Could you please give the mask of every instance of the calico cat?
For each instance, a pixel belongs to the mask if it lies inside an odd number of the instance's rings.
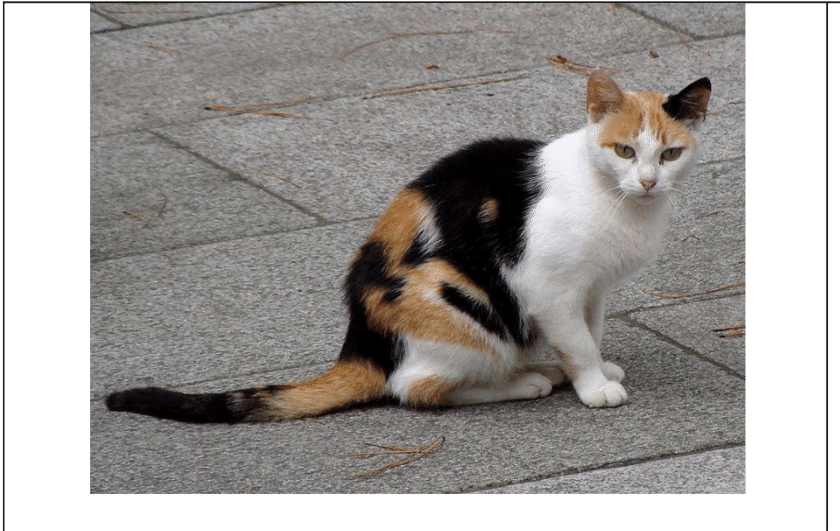
[[[478,142],[445,157],[405,187],[387,209],[352,262],[344,287],[351,320],[336,364],[327,372],[308,381],[212,394],[186,394],[155,388],[134,389],[112,394],[105,400],[109,409],[189,422],[259,422],[308,417],[391,396],[408,406],[423,408],[545,397],[556,386],[570,380],[580,400],[589,407],[615,407],[627,401],[622,368],[600,357],[605,295],[618,282],[653,261],[662,245],[673,194],[692,170],[698,157],[700,125],[704,122],[712,84],[704,77],[674,95],[645,92],[625,92],[604,72],[598,69],[589,77],[586,97],[587,127],[547,144],[524,139],[495,139]],[[557,362],[533,362],[533,355],[547,344],[556,352]]]

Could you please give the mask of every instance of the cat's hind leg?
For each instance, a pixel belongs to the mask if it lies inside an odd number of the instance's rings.
[[[516,347],[481,350],[443,342],[432,342],[408,337],[404,340],[405,353],[399,365],[390,376],[388,383],[391,394],[399,399],[405,405],[422,408],[427,407],[451,406],[538,398],[549,395],[554,388],[567,380],[558,362],[528,362],[523,365],[521,360],[522,352]]]
[[[607,379],[614,382],[620,383],[624,380],[625,375],[624,371],[617,365],[613,363],[605,360],[602,364],[602,370]]]
[[[551,382],[553,387],[559,387],[571,381],[563,370],[561,364],[555,361],[536,361],[526,363],[524,367],[524,372],[536,372],[546,377]]]
[[[539,372],[530,371],[518,373],[510,379],[500,382],[477,384],[456,383],[441,377],[425,377],[416,379],[408,385],[404,392],[400,393],[400,399],[404,404],[414,407],[423,408],[443,406],[456,406],[516,400],[532,399],[548,396],[555,385],[552,380]],[[545,367],[544,371],[549,372],[556,378],[557,374]]]
[[[446,404],[456,406],[505,401],[533,399],[548,396],[554,387],[554,382],[548,377],[539,372],[529,372],[520,372],[507,381],[494,384],[485,384],[461,386],[452,390],[444,397]]]

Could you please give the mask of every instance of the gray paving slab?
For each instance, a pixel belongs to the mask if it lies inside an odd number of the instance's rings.
[[[113,19],[128,27],[134,27],[167,22],[181,21],[247,11],[269,7],[283,7],[275,3],[206,3],[197,2],[193,3],[95,3],[91,5],[91,12]]]
[[[647,309],[630,313],[630,318],[647,326],[723,365],[743,376],[745,372],[745,335],[732,335],[746,330],[720,331],[745,324],[745,296],[741,294],[727,297],[665,306],[654,309]]]
[[[121,387],[148,384],[170,386],[240,374],[248,374],[334,360],[343,342],[346,324],[341,288],[348,263],[372,226],[372,220],[268,236],[248,238],[95,263],[91,267],[91,394],[98,396]]]
[[[745,494],[745,447],[736,447],[662,459],[637,464],[562,476],[482,491],[489,494],[609,493],[618,494],[646,492],[650,493],[731,494]]]
[[[90,16],[90,29],[91,33],[109,30],[121,29],[123,26],[118,23],[108,19],[102,16],[91,9]]]
[[[708,328],[743,317],[744,289],[673,300],[656,298],[641,289],[685,294],[744,280],[744,36],[735,7],[717,4],[645,7],[539,4],[327,4],[249,8],[201,6],[197,16],[176,5],[135,4],[110,8],[158,13],[91,13],[91,492],[464,492],[534,488],[549,492],[738,492],[743,479],[744,407],[744,341],[710,337]],[[332,414],[319,419],[258,426],[193,426],[106,411],[102,399],[109,391],[137,385],[160,385],[186,391],[205,392],[305,379],[329,368],[341,345],[346,324],[340,288],[348,261],[396,190],[439,156],[468,141],[490,135],[520,135],[549,140],[581,125],[584,76],[554,67],[547,59],[559,54],[571,60],[623,69],[614,75],[625,88],[676,90],[702,75],[714,80],[706,152],[694,180],[689,181],[660,262],[611,297],[603,352],[626,369],[630,402],[614,410],[588,410],[566,386],[543,400],[421,412],[387,404]],[[440,450],[415,462],[364,479],[355,474],[386,464],[391,457],[352,457],[376,444],[418,447],[442,435],[447,439]],[[295,113],[305,118],[209,111],[204,106],[273,103],[307,97],[308,101],[248,110]],[[465,83],[470,86],[365,99],[385,91]],[[154,216],[149,224],[122,212],[127,211]],[[116,30],[101,21],[138,27]]]
[[[623,323],[610,322],[604,349],[626,369],[630,403],[613,410],[591,410],[580,404],[570,387],[561,388],[546,399],[420,412],[389,405],[353,410],[310,420],[292,421],[280,424],[241,426],[195,426],[106,411],[101,399],[91,400],[91,470],[108,471],[92,475],[91,492],[399,492],[408,493],[463,492],[514,484],[548,476],[607,467],[626,462],[694,452],[707,448],[743,444],[745,415],[743,401],[744,381],[693,355]],[[441,450],[409,465],[361,479],[354,475],[393,462],[393,457],[357,458],[347,454],[371,450],[367,444],[420,448],[441,435],[446,438]],[[269,374],[222,379],[184,387],[192,391],[208,391],[254,384]],[[273,382],[314,376],[327,365],[270,373]],[[197,354],[195,363],[216,362]]]
[[[90,235],[91,257],[94,261],[211,242],[224,239],[256,235],[317,225],[318,218],[301,211],[281,198],[273,196],[230,173],[148,132],[140,132],[91,139],[91,188]]]

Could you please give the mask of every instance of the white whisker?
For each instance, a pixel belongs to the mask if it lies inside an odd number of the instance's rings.
[[[678,194],[669,193],[666,198],[671,211],[672,216],[676,219],[688,219],[691,224],[695,224],[695,221],[689,210]]]
[[[620,209],[622,204],[629,194],[625,191],[621,191],[621,193],[612,201],[603,214],[606,219],[610,221],[615,217]],[[618,186],[613,189],[619,188]]]

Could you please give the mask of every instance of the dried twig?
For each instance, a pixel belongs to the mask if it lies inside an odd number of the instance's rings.
[[[402,33],[393,33],[379,39],[365,43],[351,49],[340,56],[338,60],[343,60],[348,56],[364,48],[390,40],[409,37],[424,36],[458,35],[485,32],[500,34],[513,33],[509,31],[475,29],[476,30],[446,31],[420,32]]]
[[[358,457],[364,457],[380,455],[409,454],[415,454],[420,451],[417,449],[413,449],[378,445],[370,443],[365,443],[366,445],[382,449],[378,451],[362,452],[352,453],[348,455]]]
[[[717,332],[719,337],[724,338],[742,337],[745,336],[745,326],[746,325],[742,324],[718,329],[713,329],[712,332]]]
[[[445,439],[442,435],[428,444],[418,449],[411,449],[383,446],[368,444],[370,446],[379,447],[384,451],[349,454],[354,456],[390,455],[408,453],[413,454],[408,457],[402,459],[388,464],[379,468],[362,472],[356,475],[356,477],[365,477],[407,464],[421,458],[434,452],[441,448]]]
[[[267,116],[275,116],[305,119],[312,119],[309,116],[271,111],[266,111],[263,109],[274,108],[281,108],[296,105],[314,99],[312,96],[292,99],[274,103],[243,104],[245,105],[232,106],[216,104],[210,105],[204,108],[206,110],[229,112],[240,114],[255,114]]]
[[[124,214],[137,219],[147,224],[148,224],[152,223],[138,214],[134,212],[125,210],[127,211],[123,211]]]
[[[173,53],[177,51],[176,49],[167,46],[161,45],[148,44],[150,45],[146,45],[151,48],[156,50],[161,51],[168,53]]]
[[[714,211],[700,214],[695,217],[695,219],[702,219],[714,215],[718,214],[722,212],[721,210],[716,210],[718,211]]]
[[[527,75],[521,75],[519,76],[482,81],[458,84],[451,84],[428,87],[421,87],[402,89],[380,93],[363,97],[362,99],[370,99],[382,97],[399,95],[411,93],[459,88],[505,82],[513,81],[527,78]]]
[[[147,224],[151,224],[151,221],[140,215],[140,213],[149,213],[154,212],[157,218],[161,218],[169,201],[167,196],[163,191],[159,191],[158,196],[162,198],[162,203],[158,208],[158,201],[149,206],[136,211],[131,211],[129,210],[123,211],[124,214],[142,221]]]
[[[737,287],[745,286],[745,282],[741,282],[722,287],[695,293],[684,293],[680,294],[664,293],[658,293],[645,290],[641,290],[645,293],[656,297],[673,299],[680,298],[685,298],[705,295]]]
[[[231,112],[237,114],[253,114],[265,116],[271,116],[286,117],[304,119],[311,119],[311,117],[304,115],[293,114],[289,113],[262,111],[255,107],[243,106],[245,107],[236,107],[214,104],[205,107],[205,110],[221,111],[226,112]]]
[[[629,70],[606,67],[599,67],[583,63],[572,61],[559,54],[549,59],[551,63],[560,68],[574,73],[588,76],[595,70],[600,68],[600,69],[611,72],[618,72],[627,71]]]

